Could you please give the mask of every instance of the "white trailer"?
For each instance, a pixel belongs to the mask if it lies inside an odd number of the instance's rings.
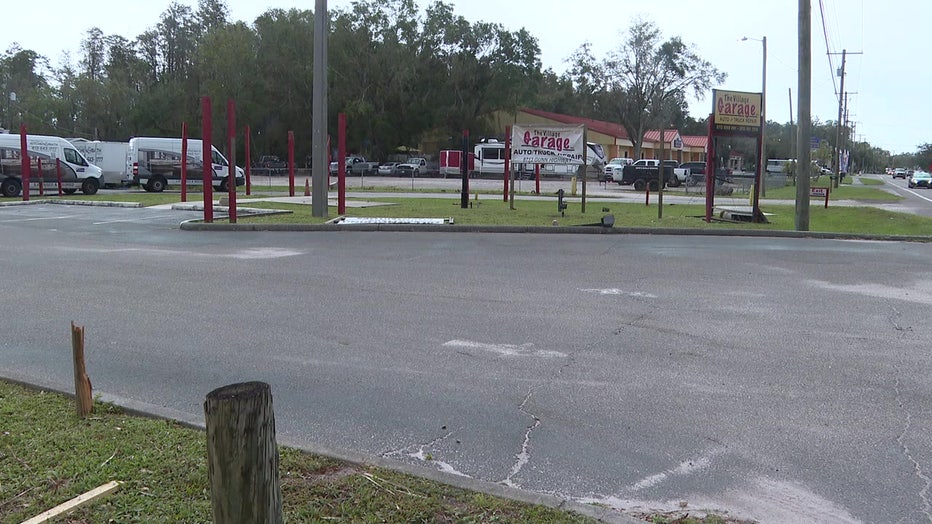
[[[101,168],[103,186],[123,186],[126,175],[128,142],[90,141],[82,138],[68,139],[75,147],[90,162]]]
[[[67,194],[74,194],[79,188],[85,195],[94,195],[98,190],[101,183],[102,170],[97,166],[89,162],[70,142],[60,137],[36,135],[27,135],[27,152],[29,159],[30,189],[39,189],[41,183],[47,188],[57,187],[60,171],[63,191]],[[15,197],[21,194],[23,187],[22,175],[21,136],[17,134],[0,134],[0,194],[5,197]]]
[[[480,175],[503,175],[506,155],[504,143],[493,139],[488,141],[477,144],[474,149],[475,157],[472,174]],[[587,171],[598,175],[602,170],[605,163],[604,150],[599,143],[587,142]],[[578,166],[569,164],[550,164],[541,166],[541,172],[546,175],[576,175]],[[534,164],[513,164],[516,174],[532,174],[534,170]]]

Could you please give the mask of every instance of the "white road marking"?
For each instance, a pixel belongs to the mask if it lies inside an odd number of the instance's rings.
[[[108,221],[94,222],[91,224],[96,225],[103,225],[115,223],[121,223],[144,222],[154,219],[169,218],[167,217],[177,216],[176,212],[171,214],[157,215],[153,216],[149,216],[141,218],[129,219],[112,220]]]
[[[653,294],[644,292],[632,292],[614,288],[607,288],[605,289],[578,289],[582,292],[591,293],[602,295],[622,295],[635,298],[657,298],[657,296]]]
[[[637,491],[655,486],[670,477],[677,476],[685,476],[709,467],[711,464],[711,457],[701,457],[697,459],[685,461],[681,463],[675,468],[656,474],[648,476],[628,488],[633,491]]]
[[[281,248],[252,248],[225,254],[192,252],[179,250],[151,248],[93,248],[62,246],[56,249],[71,252],[102,253],[137,253],[148,256],[173,256],[218,257],[232,258],[243,260],[252,260],[282,258],[292,256],[297,256],[305,253],[299,251]]]
[[[444,347],[457,347],[471,349],[499,354],[505,356],[526,356],[550,358],[552,357],[563,358],[568,356],[564,353],[556,351],[540,350],[533,350],[533,343],[519,345],[507,344],[491,344],[462,340],[452,340],[443,344]]]
[[[46,220],[53,220],[68,219],[75,218],[75,215],[67,215],[63,216],[43,217],[30,218],[14,219],[4,220],[0,221],[0,222],[5,223],[24,222]]]

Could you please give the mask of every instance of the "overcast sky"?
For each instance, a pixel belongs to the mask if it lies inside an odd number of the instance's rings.
[[[563,73],[566,59],[584,42],[591,41],[596,58],[602,58],[622,40],[633,19],[638,16],[654,21],[666,37],[678,36],[696,48],[700,55],[729,75],[720,88],[741,91],[760,91],[762,77],[762,44],[758,41],[740,41],[745,36],[758,39],[767,36],[767,119],[785,123],[790,121],[790,88],[794,122],[797,108],[798,0],[665,0],[659,3],[618,0],[453,0],[455,13],[471,21],[497,22],[514,31],[523,27],[539,40],[543,65]],[[858,138],[894,152],[914,152],[920,144],[931,142],[932,105],[929,101],[932,69],[926,62],[930,45],[926,27],[932,22],[932,2],[925,0],[812,0],[812,116],[823,121],[837,121],[840,55],[827,55],[848,50],[845,89],[849,94],[848,114]],[[6,23],[0,41],[5,51],[14,41],[49,58],[55,67],[68,52],[75,62],[79,55],[79,45],[89,28],[97,26],[106,34],[118,34],[131,39],[156,24],[170,0],[131,2],[123,0],[99,0],[83,3],[61,0],[46,0],[18,3],[12,14],[15,23]],[[315,9],[315,0],[227,0],[232,19],[250,22],[269,8]],[[692,116],[704,116],[711,111],[711,96],[690,103]],[[328,9],[347,8],[351,0],[328,0]],[[198,0],[177,0],[195,7]],[[416,0],[423,8],[427,0]]]

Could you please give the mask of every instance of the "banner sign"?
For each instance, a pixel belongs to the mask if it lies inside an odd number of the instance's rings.
[[[762,97],[761,93],[713,90],[714,107],[713,114],[713,125],[716,131],[728,133],[755,134],[759,133],[761,128],[761,109]]]
[[[572,126],[539,125],[525,124],[516,124],[512,126],[511,153],[511,161],[517,163],[540,164],[583,165],[584,142],[584,125]]]

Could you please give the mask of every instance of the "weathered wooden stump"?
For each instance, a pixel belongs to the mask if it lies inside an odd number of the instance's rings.
[[[227,524],[279,524],[283,522],[279,470],[279,456],[276,442],[274,416],[270,386],[262,382],[247,382],[221,387],[209,393],[204,404],[207,432],[209,478],[214,523]]]
[[[75,395],[77,415],[81,418],[87,417],[93,411],[93,399],[91,382],[86,372],[84,327],[76,326],[72,320],[71,325],[74,373],[75,383]]]

